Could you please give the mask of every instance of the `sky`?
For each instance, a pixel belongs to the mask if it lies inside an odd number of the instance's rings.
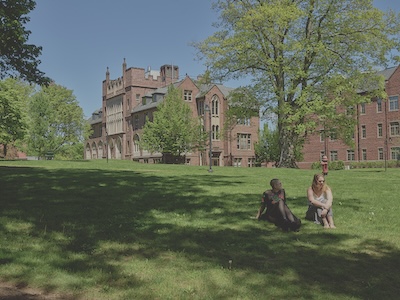
[[[43,47],[39,69],[58,84],[72,90],[84,112],[86,117],[90,117],[93,112],[101,107],[102,99],[102,86],[108,66],[111,80],[122,76],[122,64],[125,57],[128,68],[133,67],[156,70],[165,64],[179,65],[180,79],[186,75],[195,78],[206,70],[202,62],[196,59],[196,50],[190,43],[202,41],[217,30],[213,25],[218,19],[218,14],[211,8],[213,0],[67,0],[36,0],[36,8],[29,13],[30,21],[25,27],[32,32],[28,42]],[[400,0],[374,0],[374,5],[384,11],[390,9],[400,12]],[[232,81],[223,83],[231,87],[238,87],[241,83]]]

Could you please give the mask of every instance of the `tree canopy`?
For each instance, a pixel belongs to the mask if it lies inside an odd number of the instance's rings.
[[[25,24],[31,19],[26,15],[34,9],[36,4],[34,0],[5,0],[0,2],[0,80],[8,76],[19,77],[29,82],[35,83],[40,85],[49,83],[50,79],[45,76],[44,72],[40,71],[38,67],[41,62],[38,58],[41,54],[42,48],[28,43],[29,36],[31,32],[25,28]]]
[[[374,7],[371,0],[218,0],[214,3],[214,7],[220,14],[220,21],[217,25],[218,31],[203,41],[195,45],[213,76],[221,80],[233,78],[251,77],[253,87],[263,101],[264,108],[271,108],[277,115],[280,159],[278,163],[279,167],[296,167],[296,151],[301,148],[308,134],[313,132],[322,122],[327,128],[336,129],[339,138],[349,142],[355,118],[344,111],[338,113],[337,107],[347,108],[368,101],[374,96],[384,96],[383,88],[384,84],[383,78],[377,75],[376,67],[385,65],[390,59],[391,50],[400,49],[399,36],[400,27],[399,16],[391,11],[385,13]]]
[[[79,146],[88,137],[89,129],[89,125],[84,118],[83,110],[79,105],[72,91],[56,84],[52,84],[47,87],[43,87],[31,97],[28,105],[29,111],[29,124],[26,141],[29,151],[34,154],[40,157],[44,157],[48,151],[56,155],[58,153],[64,153],[67,148],[70,153],[71,146]]]
[[[199,120],[193,117],[191,109],[188,104],[184,102],[182,95],[182,91],[171,85],[168,89],[168,91],[163,100],[157,107],[157,111],[154,112],[152,121],[147,120],[143,129],[143,135],[141,141],[141,147],[152,152],[158,152],[175,156],[179,156],[194,149],[198,148],[202,141],[202,132]]]
[[[28,98],[33,90],[33,88],[27,84],[21,81],[9,78],[0,82],[0,143],[3,147],[5,157],[7,154],[7,146],[12,145],[19,140],[23,139],[25,135],[27,126],[27,116],[26,107]]]

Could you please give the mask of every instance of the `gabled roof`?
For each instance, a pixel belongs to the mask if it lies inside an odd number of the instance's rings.
[[[385,81],[388,81],[393,74],[396,70],[398,67],[396,66],[394,67],[388,68],[384,70],[377,72],[379,75],[383,75],[385,79]]]
[[[392,67],[379,71],[376,72],[376,75],[380,75],[384,77],[385,82],[387,82],[398,68],[398,66],[394,66],[396,67]],[[362,93],[369,92],[375,90],[379,88],[378,84],[376,82],[370,83],[371,82],[366,82],[365,84],[358,89],[357,90],[358,93]]]
[[[234,90],[234,88],[227,87],[223,85],[219,84],[201,84],[199,88],[199,92],[196,96],[196,98],[199,98],[204,96],[205,95],[215,86],[218,88],[225,97],[228,97],[230,92]]]

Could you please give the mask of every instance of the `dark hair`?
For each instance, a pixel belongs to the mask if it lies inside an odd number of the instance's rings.
[[[279,179],[275,178],[270,181],[270,186],[273,187],[273,186],[277,181],[281,181]]]

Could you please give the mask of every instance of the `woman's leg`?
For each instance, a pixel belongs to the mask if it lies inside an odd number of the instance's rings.
[[[328,222],[326,215],[325,217],[322,217],[323,224],[324,228],[330,228],[330,226]]]
[[[327,218],[327,220],[329,224],[330,228],[336,228],[336,227],[333,220],[333,216],[328,215]]]
[[[294,231],[298,232],[301,226],[301,221],[296,217],[294,215],[286,204],[283,204],[284,212],[284,214],[286,218],[286,222],[285,226],[290,228],[293,232]]]
[[[291,222],[295,222],[295,218],[293,214],[288,207],[289,206],[285,206],[285,212],[287,217]]]

